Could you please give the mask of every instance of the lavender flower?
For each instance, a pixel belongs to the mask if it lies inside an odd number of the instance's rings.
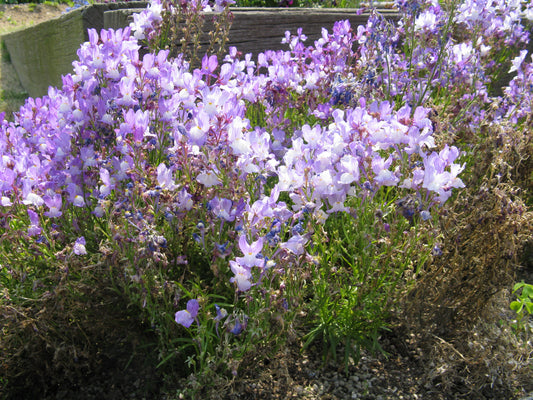
[[[30,225],[28,228],[28,235],[31,236],[36,236],[41,234],[42,230],[41,228],[38,214],[34,211],[28,208],[27,212],[30,220]]]
[[[74,254],[79,255],[86,255],[87,253],[85,245],[86,245],[86,241],[84,237],[83,236],[76,239],[76,240],[74,244],[73,249]]]
[[[197,321],[197,317],[200,306],[198,300],[192,299],[187,302],[187,306],[185,310],[182,310],[175,313],[175,322],[187,328],[189,328],[196,319]]]

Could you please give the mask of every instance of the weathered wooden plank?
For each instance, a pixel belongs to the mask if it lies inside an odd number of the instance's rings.
[[[76,51],[80,44],[86,40],[83,31],[83,9],[77,9],[56,19],[44,22],[34,27],[14,32],[6,35],[2,38],[5,44],[12,63],[24,89],[33,97],[42,95],[46,93],[49,85],[59,86],[61,82],[61,75],[72,71],[72,62],[76,57]]]
[[[353,27],[366,23],[369,14],[360,14],[354,9],[307,9],[303,8],[293,9],[233,8],[232,12],[234,17],[227,43],[226,49],[234,45],[243,54],[251,53],[256,57],[258,53],[268,50],[288,50],[288,45],[281,43],[286,31],[296,34],[298,28],[302,28],[303,33],[308,37],[306,44],[310,45],[321,36],[323,27],[331,31],[335,22],[348,19]],[[123,9],[104,13],[104,24],[106,28],[118,29],[127,26],[133,19],[133,15],[137,10]],[[200,49],[198,54],[204,54],[209,44],[208,36],[204,34],[200,39]],[[204,31],[208,32],[212,26],[213,13],[205,13],[205,22]],[[379,11],[388,18],[397,19],[398,15],[395,11],[386,9]]]

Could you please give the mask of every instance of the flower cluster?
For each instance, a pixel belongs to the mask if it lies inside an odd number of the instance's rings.
[[[505,88],[505,106],[501,109],[506,111],[505,117],[509,119],[513,124],[528,118],[531,121],[533,98],[533,59],[532,55],[528,54],[526,50],[522,50],[519,56],[512,60],[512,65],[509,71],[511,73],[516,73],[516,76],[510,81],[509,86]],[[531,59],[528,62],[527,58]]]
[[[446,202],[453,190],[464,186],[459,176],[464,166],[458,162],[461,153],[454,145],[437,148],[428,104],[435,86],[461,92],[461,101],[487,97],[483,43],[457,42],[448,26],[452,15],[435,2],[397,5],[408,12],[405,21],[397,27],[375,14],[366,25],[353,29],[347,21],[338,21],[330,32],[323,28],[321,38],[309,47],[301,30],[283,39],[290,50],[243,56],[233,47],[222,61],[215,56],[204,56],[201,67],[193,70],[182,57],[171,58],[166,50],[141,55],[139,40],[153,40],[162,19],[162,3],[153,0],[146,10],[136,15],[130,27],[118,30],[89,31],[89,39],[78,51],[79,60],[73,63],[73,73],[64,77],[62,89],[50,88],[47,97],[28,100],[10,123],[3,121],[0,127],[0,194],[2,207],[25,207],[29,220],[27,235],[39,237],[50,221],[59,221],[70,210],[78,210],[109,230],[107,237],[142,244],[144,256],[167,262],[167,255],[181,260],[175,264],[186,264],[187,254],[168,254],[172,236],[187,235],[221,262],[223,277],[241,293],[260,287],[269,273],[282,274],[286,268],[312,256],[308,220],[322,225],[332,214],[350,212],[346,200],[357,197],[369,202],[383,186],[407,192],[419,199],[419,211],[425,220],[434,205]],[[526,41],[526,33],[517,28],[517,5],[506,18],[500,6],[491,7],[490,19],[477,3],[467,1],[455,12],[455,22],[500,34],[505,44]],[[531,99],[517,99],[531,83],[531,64],[524,64],[524,52],[512,65],[519,74],[506,93],[520,111],[508,111],[517,119],[530,112]],[[191,300],[175,317],[176,322],[188,328],[198,318],[199,302]],[[86,255],[91,236],[76,231],[75,254]],[[410,54],[400,53],[400,46],[413,35],[427,45],[414,48]],[[254,109],[264,110],[264,120],[253,122],[250,116]],[[116,226],[134,227],[127,239]],[[215,12],[228,6],[228,1],[215,3]]]

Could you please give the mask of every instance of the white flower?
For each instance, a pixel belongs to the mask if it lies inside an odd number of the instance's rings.
[[[84,237],[83,236],[79,238],[78,238],[74,244],[73,249],[74,254],[79,255],[86,255],[87,253],[85,246],[86,242]]]
[[[509,73],[511,73],[517,71],[519,71],[518,70],[522,64],[526,56],[528,51],[526,50],[521,50],[520,55],[513,59],[512,62],[512,66],[509,71]]]
[[[213,171],[206,171],[208,172],[203,172],[198,175],[197,180],[200,183],[207,187],[209,187],[221,184],[221,182]]]
[[[23,201],[23,204],[28,205],[33,205],[37,207],[38,207],[44,204],[44,201],[41,196],[38,195],[33,193],[29,193]]]

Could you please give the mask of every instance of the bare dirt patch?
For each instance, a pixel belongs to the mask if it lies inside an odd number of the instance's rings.
[[[2,4],[0,7],[0,35],[20,29],[35,25],[61,15],[66,9],[69,6],[65,4],[17,4],[19,5]]]

